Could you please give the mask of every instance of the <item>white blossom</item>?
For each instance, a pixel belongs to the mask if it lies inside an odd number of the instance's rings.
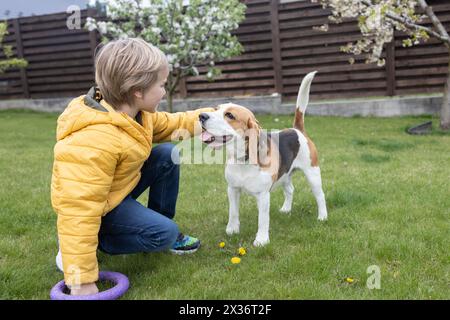
[[[131,37],[140,37],[158,47],[166,54],[171,73],[169,77],[179,76],[183,77],[190,74],[199,75],[198,66],[208,66],[207,76],[212,78],[218,75],[221,71],[215,67],[215,61],[220,61],[241,53],[243,49],[237,38],[231,35],[231,31],[238,28],[239,24],[245,17],[245,5],[238,0],[200,0],[193,1],[165,0],[102,0],[106,7],[106,21],[98,21],[92,18],[88,18],[85,27],[90,30],[97,29],[102,36],[102,41]],[[173,93],[175,88],[168,88],[168,94]],[[167,81],[175,86],[177,81]]]
[[[328,19],[334,22],[339,23],[348,18],[358,19],[358,25],[361,31],[362,38],[354,43],[350,43],[341,48],[342,51],[359,55],[363,53],[367,55],[366,63],[377,63],[378,66],[382,66],[386,63],[381,57],[384,45],[392,41],[395,30],[406,32],[411,38],[403,41],[403,46],[410,46],[413,44],[418,44],[421,39],[427,40],[429,36],[423,29],[413,28],[399,21],[404,21],[412,25],[421,22],[423,17],[415,13],[415,8],[417,4],[417,0],[311,0],[314,2],[320,1],[324,8],[331,9],[332,14]],[[320,30],[320,27],[316,27],[315,30]],[[350,63],[355,63],[353,58]],[[396,19],[392,19],[393,15]]]

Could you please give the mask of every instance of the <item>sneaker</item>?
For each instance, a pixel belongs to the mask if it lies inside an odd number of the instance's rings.
[[[180,255],[193,253],[199,249],[200,245],[200,240],[196,238],[190,236],[184,235],[180,232],[176,241],[170,250],[172,253]]]
[[[56,265],[58,269],[62,272],[63,272],[63,267],[61,251],[59,250],[55,260],[56,260]]]

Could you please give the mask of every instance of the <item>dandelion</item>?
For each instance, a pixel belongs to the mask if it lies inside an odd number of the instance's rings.
[[[231,263],[234,264],[239,264],[241,261],[242,260],[238,257],[235,257],[231,258]]]
[[[348,283],[351,284],[354,282],[354,279],[350,277],[348,277],[344,280]]]
[[[225,246],[225,242],[220,242],[219,244],[219,248],[224,248]]]
[[[246,253],[246,252],[245,248],[241,247],[238,249],[238,253],[240,256],[244,256]]]

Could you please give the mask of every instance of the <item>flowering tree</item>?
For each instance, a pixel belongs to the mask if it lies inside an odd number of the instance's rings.
[[[208,69],[206,76],[211,80],[222,72],[215,66],[215,62],[240,54],[243,48],[235,36],[231,35],[231,31],[238,28],[239,23],[244,19],[246,6],[235,0],[117,0],[106,2],[106,21],[98,21],[91,17],[87,19],[86,27],[90,30],[98,29],[104,42],[114,39],[132,37],[139,37],[158,47],[166,54],[169,63],[170,73],[167,82],[167,98],[169,111],[172,111],[173,96],[181,79],[189,75],[199,75],[198,67],[205,65]]]
[[[338,23],[342,21],[346,18],[357,18],[359,27],[363,38],[342,48],[343,51],[358,55],[363,53],[367,54],[367,63],[371,63],[376,62],[379,66],[383,66],[385,62],[381,57],[384,44],[393,40],[394,30],[404,31],[409,37],[403,41],[403,46],[412,46],[433,37],[441,41],[449,50],[449,64],[447,77],[441,111],[440,127],[444,130],[450,130],[450,36],[430,6],[423,0],[311,0],[314,2],[320,1],[324,8],[330,8],[333,14],[328,18],[334,22]],[[432,27],[427,27],[421,24],[424,18],[429,18],[432,23]],[[416,9],[420,7],[425,14],[419,14]],[[327,29],[327,24],[319,28],[326,31]]]
[[[13,54],[12,47],[9,45],[3,45],[3,40],[5,35],[8,34],[7,29],[7,24],[6,22],[2,22],[1,24],[0,22],[0,50],[3,51],[4,56],[5,54],[6,59],[1,59],[0,62],[0,74],[5,72],[7,69],[14,68],[22,68],[26,67],[28,63],[27,62],[26,60],[17,58],[13,58]]]

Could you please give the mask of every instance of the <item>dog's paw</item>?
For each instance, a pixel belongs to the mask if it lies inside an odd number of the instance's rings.
[[[227,235],[232,236],[230,235],[237,234],[239,233],[239,224],[235,225],[237,224],[232,225],[228,224],[230,225],[227,225],[226,230]]]
[[[257,247],[261,247],[267,245],[270,241],[268,236],[263,237],[259,236],[257,236],[253,243],[254,246]]]
[[[290,214],[291,212],[291,208],[283,206],[283,207],[279,209],[279,212],[285,214]]]
[[[318,218],[319,221],[326,221],[327,219],[327,215],[319,215]]]

